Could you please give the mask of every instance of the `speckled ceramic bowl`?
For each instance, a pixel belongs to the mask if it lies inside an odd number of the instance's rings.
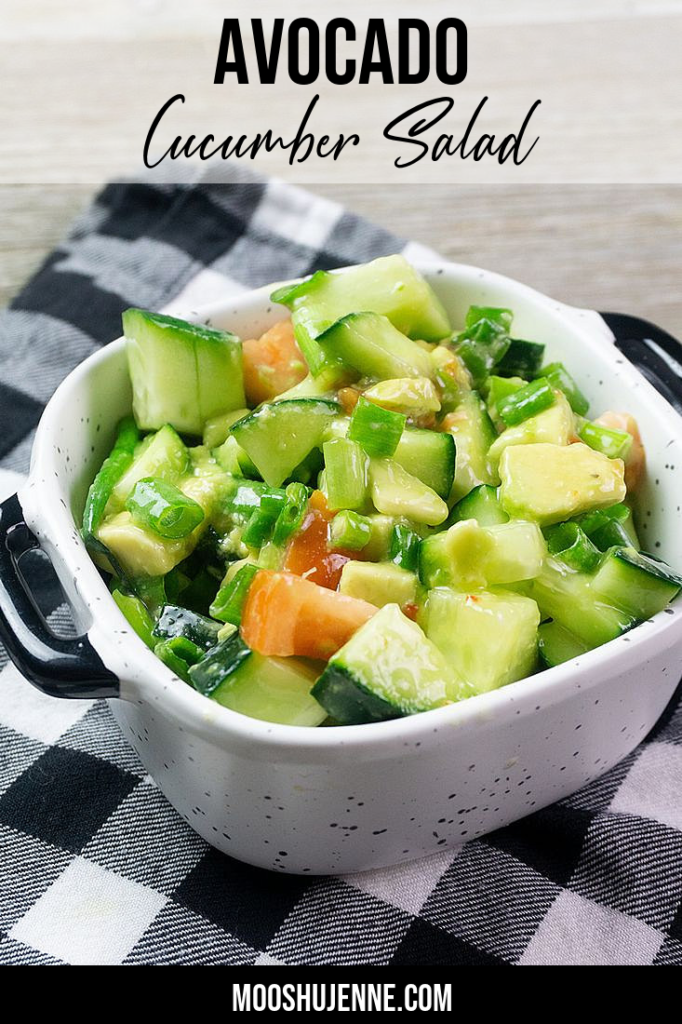
[[[682,602],[609,644],[569,663],[460,704],[385,723],[341,728],[308,729],[274,725],[244,717],[204,698],[174,676],[131,631],[86,551],[77,531],[87,487],[112,442],[116,423],[132,406],[122,340],[110,344],[77,368],[54,394],[39,425],[28,483],[0,509],[0,631],[16,664],[33,683],[60,697],[106,696],[122,731],[170,802],[205,840],[232,856],[265,868],[298,873],[355,872],[431,853],[498,828],[575,791],[624,757],[652,727],[676,688],[682,651]],[[597,409],[626,408],[638,418],[648,453],[649,478],[641,498],[639,522],[644,544],[678,566],[682,564],[682,473],[682,419],[671,406],[680,392],[672,338],[639,321],[566,307],[508,279],[470,267],[447,264],[421,267],[458,324],[470,303],[512,307],[519,336],[546,341],[550,359],[564,359]],[[20,554],[38,543],[49,555],[73,605],[83,636],[74,641],[57,640],[46,630],[15,571]],[[269,302],[269,287],[201,312],[215,324],[247,337],[261,332],[284,314]],[[667,396],[667,401],[624,354],[625,350]]]

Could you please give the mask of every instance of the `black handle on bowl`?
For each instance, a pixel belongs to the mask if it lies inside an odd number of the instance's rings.
[[[115,697],[119,695],[119,680],[104,664],[86,636],[69,639],[57,637],[48,627],[37,607],[21,574],[19,559],[28,551],[39,547],[38,541],[25,522],[17,494],[0,504],[0,636],[12,660],[22,674],[39,689],[52,696],[71,698]]]
[[[666,331],[645,320],[625,314],[615,313],[601,313],[602,317],[613,332],[618,349],[626,356],[667,400],[680,415],[682,415],[682,344]]]

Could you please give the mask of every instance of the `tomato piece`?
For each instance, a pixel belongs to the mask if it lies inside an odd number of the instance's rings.
[[[307,375],[307,366],[295,340],[293,326],[290,320],[284,320],[276,324],[257,339],[250,339],[242,342],[244,384],[247,401],[251,407],[272,399],[298,383]]]
[[[252,582],[244,608],[240,627],[243,638],[250,648],[266,656],[297,656],[326,661],[348,641],[357,630],[378,610],[367,602],[336,593],[288,572],[270,572],[261,569]]]
[[[352,556],[338,550],[330,549],[328,545],[328,524],[331,517],[329,512],[325,513],[316,508],[311,508],[303,522],[299,531],[291,538],[285,554],[283,569],[333,591],[337,589],[343,567]]]

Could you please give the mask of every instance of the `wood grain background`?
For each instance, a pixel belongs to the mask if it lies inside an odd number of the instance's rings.
[[[165,80],[158,89],[154,79],[166,58],[172,71],[199,51],[212,66],[222,17],[237,13],[218,0],[97,0],[2,0],[0,82],[4,99],[0,107],[0,304],[9,300],[116,166],[120,138],[131,125],[128,106],[137,92],[169,95]],[[434,247],[452,259],[477,264],[517,277],[560,299],[575,304],[635,313],[653,319],[682,338],[682,186],[568,185],[356,185],[337,182],[314,188],[391,228]],[[347,0],[342,13],[360,20],[389,11],[429,17],[458,14],[473,31],[491,32],[490,66],[500,87],[511,81],[520,94],[535,78],[537,67],[520,67],[508,34],[519,25],[542,44],[537,66],[552,65],[552,40],[582,39],[573,76],[563,83],[571,103],[581,106],[585,133],[596,130],[589,104],[603,101],[606,84],[596,51],[631,70],[632,87],[613,110],[613,136],[601,141],[601,157],[623,141],[625,109],[645,134],[651,112],[648,72],[659,74],[669,52],[644,50],[638,63],[628,50],[618,51],[621,29],[641,26],[642,40],[660,39],[667,31],[678,58],[661,103],[680,89],[678,26],[682,0],[458,0],[453,9],[438,0],[424,0],[417,11],[411,3]],[[88,95],[88,74],[105,101],[113,84],[119,83],[120,100],[113,128]],[[655,164],[668,141],[645,152],[632,153],[632,159]],[[284,13],[276,0],[262,0],[256,13],[265,18]],[[301,3],[291,3],[284,14],[294,17]],[[668,134],[682,141],[677,121]],[[277,103],[287,103],[278,83]],[[592,59],[581,65],[587,45]],[[682,126],[682,103],[676,115]]]

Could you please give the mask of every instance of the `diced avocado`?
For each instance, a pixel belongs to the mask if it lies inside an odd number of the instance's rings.
[[[417,579],[414,574],[391,563],[377,563],[351,560],[344,565],[340,578],[339,592],[348,596],[362,599],[379,607],[393,602],[401,606],[410,603],[414,603],[417,595]]]
[[[427,352],[395,328],[387,318],[374,313],[350,313],[336,322],[317,338],[317,343],[323,352],[363,375],[379,381],[403,377],[427,377],[433,372],[431,361]]]
[[[577,637],[558,622],[551,621],[540,625],[538,632],[538,648],[541,663],[548,668],[561,664],[585,653],[590,649],[589,645]]]
[[[104,514],[111,514],[122,510],[127,499],[138,481],[151,476],[176,484],[189,468],[189,451],[174,429],[168,425],[164,425],[155,433],[149,435],[141,441],[136,450],[133,461],[127,470],[120,478],[114,487]]]
[[[504,450],[500,464],[500,503],[511,516],[535,521],[544,526],[563,521],[583,512],[606,507],[622,501],[626,493],[623,461],[611,459],[581,443],[563,446],[545,443],[510,446]]]
[[[238,443],[235,437],[231,435],[214,451],[215,460],[227,472],[236,476],[254,477],[259,475],[256,467],[245,451]]]
[[[455,411],[447,415],[443,421],[442,428],[454,437],[457,452],[455,478],[450,497],[450,504],[454,504],[480,484],[496,485],[499,481],[495,473],[489,467],[487,458],[489,449],[497,435],[480,395],[476,391],[462,392],[459,403]]]
[[[451,492],[454,479],[457,453],[454,438],[449,434],[425,429],[407,428],[403,432],[393,456],[394,461],[398,463],[410,474],[419,479],[438,494],[442,499],[447,500]]]
[[[365,516],[370,525],[370,539],[363,549],[363,556],[374,562],[382,561],[388,558],[392,532],[396,523],[401,521],[398,517],[376,513]]]
[[[387,515],[404,516],[416,522],[433,526],[442,523],[448,516],[448,507],[439,495],[416,477],[406,472],[399,463],[392,459],[371,459],[370,464],[370,491],[373,504],[378,511]]]
[[[420,579],[427,588],[449,586],[459,590],[482,589],[487,586],[506,585],[533,578],[540,570],[547,550],[541,532],[536,524],[516,521],[489,527],[482,527],[474,520],[466,520],[457,523],[445,531],[426,538],[420,546]]]
[[[670,568],[666,563],[640,553],[629,547],[618,547],[610,550],[593,579],[592,590],[610,604],[620,608],[637,620],[646,620],[661,611],[677,596],[682,585],[682,576]]]
[[[402,614],[397,604],[388,604],[378,611],[330,660],[327,667],[313,688],[313,695],[339,724],[357,724],[394,718],[440,707],[468,695],[471,689],[455,679],[443,655],[416,624]]]
[[[561,446],[568,445],[575,433],[575,422],[572,410],[567,400],[562,394],[558,393],[554,405],[517,425],[506,429],[491,445],[488,454],[488,460],[491,470],[496,472],[503,451],[510,446],[540,443],[548,443]]]
[[[620,635],[634,625],[636,618],[602,598],[592,587],[593,577],[587,574],[574,572],[556,559],[547,557],[539,575],[531,582],[529,590],[530,594],[537,602],[543,617],[550,617],[562,625],[591,648],[607,642]]]
[[[440,411],[441,405],[435,385],[428,377],[408,377],[404,378],[380,381],[364,392],[365,397],[386,409],[399,412],[412,417],[419,417]]]
[[[500,504],[497,494],[497,489],[489,485],[482,484],[476,487],[453,507],[447,522],[448,527],[466,519],[474,519],[482,526],[486,527],[502,524],[509,521],[509,517]]]
[[[254,463],[265,482],[271,486],[280,486],[284,481],[312,450],[321,445],[329,425],[340,412],[340,407],[337,403],[322,399],[297,399],[263,406],[233,425],[232,434]]]
[[[240,408],[219,415],[210,419],[205,423],[203,435],[203,444],[210,449],[216,448],[223,444],[229,435],[231,425],[250,413],[248,408]]]
[[[245,407],[241,343],[234,335],[202,325],[195,325],[179,319],[138,309],[129,309],[123,313],[123,326],[127,344],[127,355],[133,390],[133,407],[138,426],[144,430],[156,430],[168,422],[180,432],[201,436],[205,422],[225,412]]]
[[[194,534],[178,540],[170,540],[161,537],[149,530],[134,524],[129,512],[123,511],[105,519],[97,531],[97,537],[111,553],[126,574],[131,577],[144,576],[163,576],[188,556],[196,542]]]
[[[436,588],[429,593],[426,617],[426,634],[439,648],[458,677],[469,682],[476,692],[486,692],[523,678],[535,671],[537,657],[537,632],[541,617],[536,602],[529,598],[510,593],[458,593],[447,588]]]
[[[392,255],[340,272],[321,271],[299,284],[285,286],[272,293],[272,300],[286,305],[293,313],[292,317],[297,341],[314,376],[334,366],[316,342],[318,335],[344,316],[361,309],[386,316],[397,330],[411,338],[437,341],[450,335],[452,330],[443,306],[423,277],[401,255]]]

